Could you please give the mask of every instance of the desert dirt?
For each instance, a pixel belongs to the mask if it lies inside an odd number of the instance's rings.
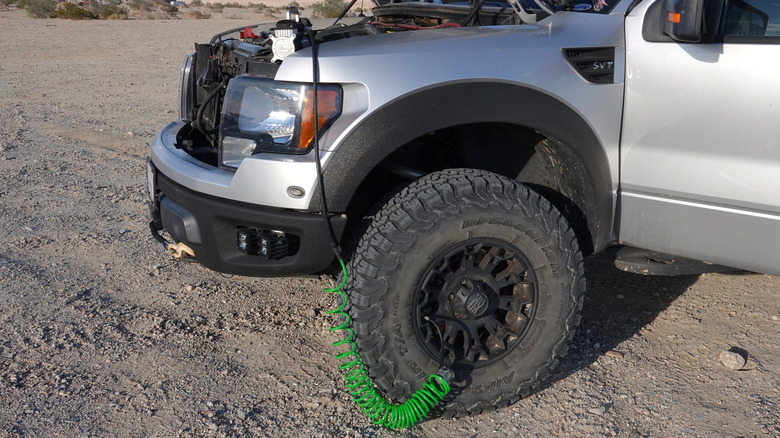
[[[394,432],[372,425],[355,407],[345,391],[331,344],[338,337],[327,329],[334,322],[323,313],[337,302],[321,291],[334,283],[330,278],[267,278],[225,277],[198,266],[172,261],[149,236],[146,204],[145,157],[157,131],[176,118],[178,75],[183,57],[216,32],[261,20],[215,17],[209,20],[71,21],[27,18],[23,10],[0,10],[0,34],[4,51],[0,66],[0,436],[89,437],[311,436],[400,437],[602,436],[643,437],[780,436],[780,277],[744,272],[676,277],[645,277],[619,272],[599,258],[586,261],[588,287],[582,322],[569,353],[537,392],[505,409],[463,419],[431,419],[410,430]],[[722,365],[720,353],[733,348],[749,358],[740,371]]]

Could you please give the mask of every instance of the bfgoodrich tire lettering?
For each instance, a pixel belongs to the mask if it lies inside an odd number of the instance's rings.
[[[393,400],[404,401],[425,381],[427,375],[437,373],[441,362],[454,371],[453,391],[444,408],[445,415],[463,416],[505,406],[525,395],[546,376],[566,349],[580,318],[584,285],[582,258],[573,232],[558,211],[536,193],[519,183],[482,170],[456,169],[431,174],[415,182],[396,195],[373,216],[347,267],[350,275],[346,288],[351,300],[351,314],[361,355],[376,384]]]

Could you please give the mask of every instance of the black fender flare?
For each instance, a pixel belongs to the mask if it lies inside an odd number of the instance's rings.
[[[418,137],[437,130],[465,124],[499,122],[531,128],[568,146],[584,166],[592,187],[587,191],[592,193],[589,202],[595,203],[588,216],[588,225],[596,252],[605,247],[609,241],[613,217],[612,187],[608,161],[601,143],[587,122],[573,109],[555,97],[538,90],[512,83],[491,81],[469,81],[437,84],[397,98],[378,109],[358,125],[340,146],[325,168],[323,174],[328,210],[335,212],[345,212],[352,197],[368,174],[387,156],[401,146]],[[317,186],[308,209],[315,211],[322,210],[320,191]]]

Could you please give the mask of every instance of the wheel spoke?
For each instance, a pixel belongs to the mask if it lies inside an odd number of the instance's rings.
[[[419,337],[431,356],[439,360],[443,356],[451,365],[475,366],[482,367],[502,358],[518,344],[532,317],[537,290],[535,276],[525,256],[504,242],[487,240],[463,243],[433,262],[419,289],[416,303]],[[434,328],[433,324],[437,325],[441,332]]]
[[[489,272],[498,264],[497,256],[499,249],[498,247],[491,247],[489,251],[483,255],[479,261],[476,265],[476,267],[483,271]]]
[[[519,275],[526,271],[525,267],[519,263],[513,260],[507,264],[506,268],[494,274],[495,279],[499,281],[505,281],[507,285],[513,283],[517,283]]]

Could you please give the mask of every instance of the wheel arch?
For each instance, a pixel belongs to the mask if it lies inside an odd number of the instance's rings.
[[[514,153],[528,155],[527,159],[514,173],[503,164],[503,157],[477,153],[479,159],[463,157],[462,167],[473,167],[493,171],[527,184],[547,198],[563,212],[577,233],[582,251],[586,255],[603,249],[608,244],[613,214],[613,205],[609,165],[602,145],[589,125],[575,110],[556,98],[536,89],[505,82],[477,82],[473,81],[442,84],[419,90],[389,102],[360,123],[343,143],[324,169],[324,182],[329,210],[363,214],[353,200],[367,184],[368,177],[385,159],[405,146],[434,132],[466,126],[481,128],[484,124],[503,127],[517,135],[518,147],[513,149]],[[318,187],[309,209],[321,210],[320,196]],[[376,202],[386,193],[372,193],[370,197]]]

